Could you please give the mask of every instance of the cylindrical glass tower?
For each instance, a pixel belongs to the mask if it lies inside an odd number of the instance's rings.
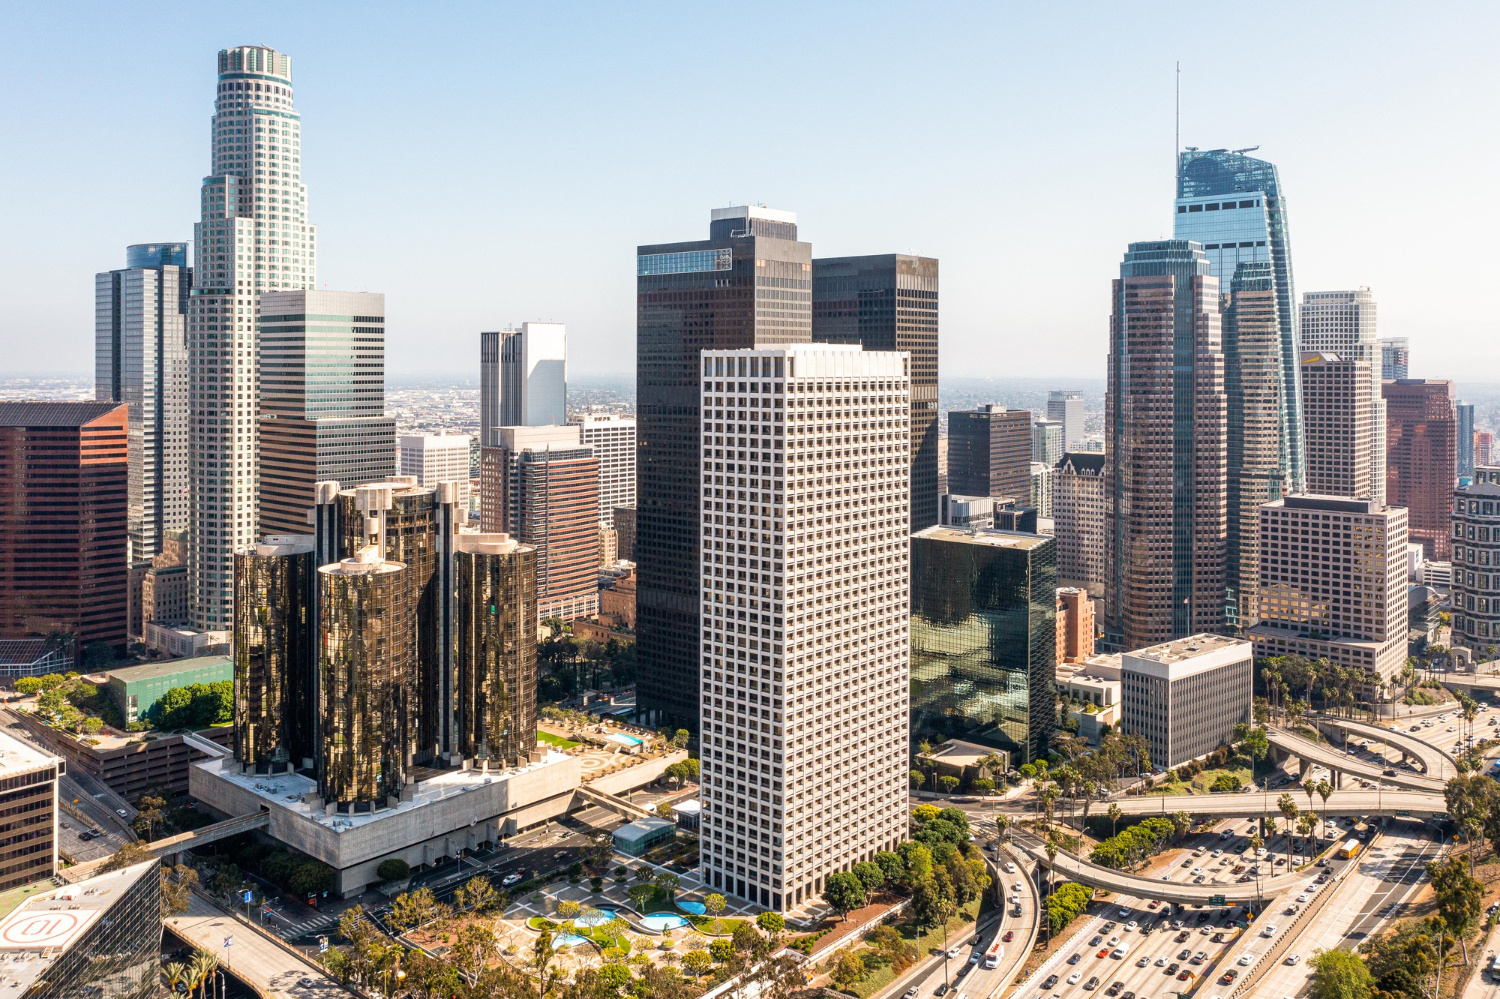
[[[536,745],[536,584],[537,550],[501,534],[460,534],[456,538],[456,660],[458,748],[463,757],[482,765],[508,766],[524,759]]]
[[[310,625],[314,579],[313,539],[309,536],[274,536],[234,554],[234,713],[237,758],[243,768],[259,773],[280,773],[297,767],[314,755],[311,701],[315,641]]]

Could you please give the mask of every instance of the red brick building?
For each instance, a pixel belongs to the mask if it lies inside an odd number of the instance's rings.
[[[1445,561],[1451,558],[1450,514],[1458,467],[1458,425],[1452,381],[1428,379],[1397,379],[1383,382],[1383,395],[1387,405],[1387,505],[1407,507],[1409,541],[1422,544],[1426,559]]]

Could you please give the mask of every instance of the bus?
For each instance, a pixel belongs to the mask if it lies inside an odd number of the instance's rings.
[[[1351,859],[1360,851],[1360,844],[1358,840],[1354,839],[1350,839],[1343,844],[1338,850],[1336,855],[1341,859]]]
[[[983,967],[986,969],[994,969],[998,967],[998,963],[1002,959],[1004,954],[1003,946],[999,941],[995,941],[986,951],[983,960]]]

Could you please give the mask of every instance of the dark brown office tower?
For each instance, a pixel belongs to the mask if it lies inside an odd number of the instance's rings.
[[[810,244],[798,241],[794,214],[752,206],[713,210],[708,240],[638,246],[637,425],[637,607],[638,707],[647,717],[695,729],[698,723],[699,595],[700,351],[707,349],[743,349],[812,341],[812,261]],[[741,437],[736,462],[757,468],[764,452],[747,449]]]
[[[1453,491],[1457,480],[1458,455],[1457,436],[1458,421],[1452,382],[1446,380],[1402,379],[1383,381],[1382,393],[1387,405],[1387,504],[1407,507],[1409,539],[1422,545],[1426,559],[1445,561],[1451,558],[1450,517]]]
[[[939,523],[938,452],[938,260],[902,254],[813,259],[813,340],[858,345],[869,351],[904,351],[908,353],[911,390],[911,529],[913,533]]]
[[[1223,348],[1227,405],[1226,547],[1226,629],[1239,634],[1258,623],[1260,506],[1282,497],[1280,397],[1281,385],[1281,337],[1275,281],[1270,261],[1239,264],[1230,283],[1230,293],[1223,296]]]
[[[988,404],[971,411],[957,411],[948,413],[947,466],[948,493],[969,496],[1008,497],[1023,505],[1029,505],[1031,492],[1030,469],[1032,454],[1032,413],[1028,410],[1008,409],[1002,405]]]
[[[128,596],[128,447],[127,406],[117,402],[0,402],[0,639],[71,634],[80,653],[96,641],[123,651],[127,638]]]
[[[484,767],[492,763],[502,768],[525,760],[537,744],[536,603],[537,549],[501,534],[460,533],[456,539],[456,613],[457,743],[462,756]]]
[[[315,585],[314,540],[311,536],[275,536],[235,554],[235,621],[233,642],[236,748],[236,757],[243,769],[259,773],[277,773],[312,764],[317,754],[313,713],[316,652],[313,589]]]
[[[622,560],[635,562],[636,532],[636,511],[634,507],[614,507],[613,512],[613,522],[617,535],[617,557]]]
[[[1197,244],[1184,239],[1131,243],[1113,287],[1106,399],[1106,579],[1106,643],[1121,650],[1134,650],[1202,632],[1219,632],[1224,628],[1226,503],[1226,413],[1218,280],[1211,276],[1207,256]]]

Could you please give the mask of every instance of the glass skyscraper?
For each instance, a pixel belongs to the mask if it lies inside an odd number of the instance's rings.
[[[1174,220],[1174,238],[1200,243],[1209,260],[1211,274],[1227,289],[1238,264],[1269,261],[1272,266],[1280,332],[1281,390],[1280,394],[1281,464],[1289,491],[1303,491],[1305,451],[1300,412],[1298,325],[1285,199],[1275,165],[1234,151],[1190,149],[1180,154]]]

